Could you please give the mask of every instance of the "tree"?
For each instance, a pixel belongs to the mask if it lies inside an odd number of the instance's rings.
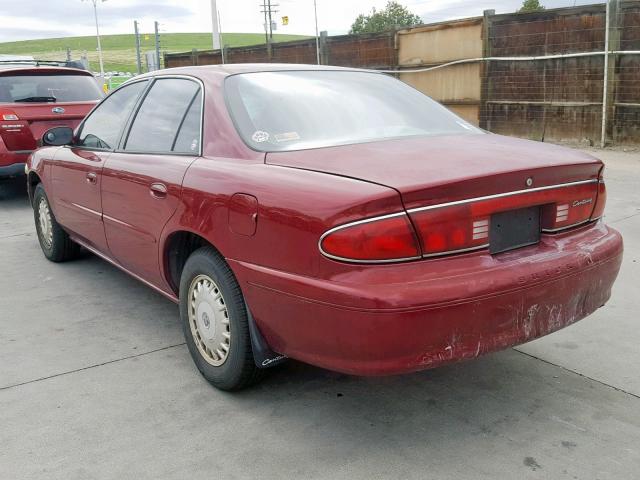
[[[410,12],[407,8],[395,1],[389,1],[383,10],[377,11],[374,7],[369,15],[361,14],[358,16],[351,27],[350,34],[357,34],[379,32],[393,29],[397,27],[406,27],[416,25],[422,23],[421,17]]]
[[[545,10],[544,6],[540,4],[539,0],[524,0],[522,6],[518,11],[520,13],[532,12],[536,12]]]

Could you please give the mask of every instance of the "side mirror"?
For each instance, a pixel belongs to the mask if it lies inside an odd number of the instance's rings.
[[[42,140],[42,144],[46,146],[57,146],[70,145],[73,140],[73,130],[69,127],[63,127],[55,127],[48,130],[43,134]]]

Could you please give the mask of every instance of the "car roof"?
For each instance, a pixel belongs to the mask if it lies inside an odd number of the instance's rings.
[[[183,75],[189,75],[198,77],[217,76],[229,76],[244,73],[273,72],[282,71],[370,71],[363,69],[344,67],[302,64],[270,63],[246,63],[242,64],[234,64],[214,65],[194,66],[178,67],[159,70],[141,75],[135,78],[172,74]]]
[[[8,72],[18,72],[23,73],[31,71],[31,72],[48,73],[66,73],[78,75],[86,75],[93,76],[91,72],[85,70],[74,68],[57,66],[43,65],[42,66],[30,64],[12,63],[0,63],[0,75],[5,74]]]

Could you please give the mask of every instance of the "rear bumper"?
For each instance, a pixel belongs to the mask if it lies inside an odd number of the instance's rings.
[[[0,178],[13,177],[25,174],[25,163],[17,163],[13,164],[4,166],[0,166]]]
[[[0,151],[0,178],[17,176],[25,174],[25,164],[29,155],[32,152],[23,152],[17,153]]]
[[[492,257],[485,252],[401,265],[364,267],[347,276],[348,281],[322,280],[293,275],[235,261],[229,261],[239,279],[257,323],[272,348],[293,358],[331,370],[360,375],[380,375],[410,372],[474,357],[529,341],[567,326],[589,315],[608,300],[622,260],[622,237],[615,231],[600,223],[563,235],[545,235],[540,244]]]

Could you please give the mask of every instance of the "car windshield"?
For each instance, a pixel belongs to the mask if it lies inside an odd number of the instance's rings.
[[[228,105],[238,131],[246,143],[256,150],[269,152],[305,149],[367,142],[395,138],[455,134],[477,134],[481,131],[415,89],[389,76],[373,72],[343,71],[280,71],[240,74],[228,77],[225,84]]]
[[[13,103],[18,102],[31,103],[36,102],[40,103],[53,102],[73,102],[94,101],[102,98],[103,94],[94,78],[87,75],[51,74],[28,75],[24,74],[17,74],[8,76],[0,76],[0,103]]]

